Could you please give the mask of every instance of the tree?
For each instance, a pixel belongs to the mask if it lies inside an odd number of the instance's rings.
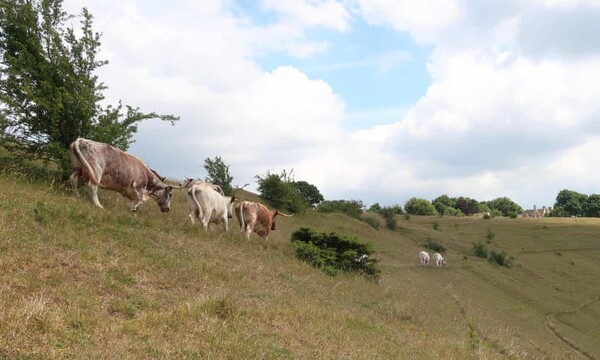
[[[457,213],[456,206],[456,199],[450,197],[444,194],[439,196],[431,202],[435,208],[438,214],[443,215],[453,215]]]
[[[571,190],[563,189],[557,194],[556,201],[553,208],[561,208],[570,216],[583,216],[583,209],[587,200],[587,195],[576,192]]]
[[[142,120],[156,118],[173,122],[179,119],[175,116],[141,112],[138,108],[127,106],[125,113],[122,105],[102,107],[99,103],[104,99],[103,92],[107,88],[96,75],[96,70],[109,62],[97,59],[100,44],[100,34],[92,30],[93,16],[84,7],[80,15],[80,35],[71,27],[66,27],[66,22],[74,17],[63,11],[62,0],[3,0],[0,4],[0,111],[0,134],[4,146],[26,157],[58,162],[65,176],[70,173],[70,164],[67,151],[69,144],[79,136],[108,143],[125,151],[132,142],[133,134],[137,132],[137,124]]]
[[[225,164],[222,160],[220,156],[215,156],[215,159],[206,158],[204,162],[204,168],[207,172],[208,176],[206,177],[206,181],[219,185],[227,196],[233,196],[233,189],[231,184],[233,179],[229,172],[229,166]]]
[[[257,182],[259,186],[258,188],[261,197],[270,205],[279,209],[284,209],[296,213],[306,211],[309,205],[307,201],[303,198],[293,185],[293,180],[291,174],[287,174],[285,170],[279,175],[268,172],[262,176],[256,175]]]
[[[293,183],[295,188],[306,201],[306,202],[312,206],[321,202],[325,199],[316,186],[305,181],[298,181]]]
[[[600,217],[600,194],[591,194],[586,200],[583,209],[584,215],[587,217]]]
[[[407,214],[416,215],[436,215],[436,210],[432,204],[428,200],[422,199],[418,199],[414,197],[405,202],[404,208]]]
[[[477,200],[469,198],[470,197],[462,197],[462,196],[456,199],[456,201],[455,208],[461,211],[463,214],[467,215],[471,215],[474,213],[479,212],[479,204]]]
[[[372,212],[376,212],[376,213],[380,212],[382,208],[380,204],[378,203],[374,203],[369,207],[368,211]]]
[[[502,214],[500,215],[504,216],[509,216],[519,214],[523,212],[522,207],[507,197],[500,197],[495,199],[485,202],[485,207],[486,205],[490,212]]]

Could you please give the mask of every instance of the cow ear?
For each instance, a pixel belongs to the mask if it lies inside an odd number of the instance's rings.
[[[232,195],[230,203],[231,201],[232,203],[235,202],[236,198],[233,196]]]

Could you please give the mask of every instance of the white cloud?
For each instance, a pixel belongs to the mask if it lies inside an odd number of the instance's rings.
[[[300,22],[303,26],[310,27],[322,27],[344,32],[350,29],[349,20],[350,15],[342,3],[335,0],[262,0],[263,7],[269,10],[272,10],[284,15],[288,19]]]

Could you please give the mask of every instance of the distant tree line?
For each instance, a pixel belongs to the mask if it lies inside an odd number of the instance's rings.
[[[555,204],[550,216],[563,217],[600,217],[600,194],[595,194],[587,195],[575,191],[564,189],[559,192],[556,198]]]

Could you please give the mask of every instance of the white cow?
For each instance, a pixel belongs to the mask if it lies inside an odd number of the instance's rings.
[[[216,184],[214,184],[200,180],[196,180],[192,178],[188,178],[186,177],[184,181],[179,184],[180,187],[189,189],[193,186],[195,185],[206,184],[210,184],[213,188],[214,190],[218,192],[222,195],[225,196],[224,192],[220,186]]]
[[[438,253],[434,253],[433,256],[433,260],[436,265],[437,266],[446,265],[446,261],[442,256],[442,255]]]
[[[209,183],[199,183],[190,187],[187,194],[187,201],[190,219],[193,225],[197,217],[202,223],[204,230],[207,231],[209,223],[219,224],[223,221],[225,230],[228,231],[228,219],[233,216],[233,212],[235,197],[224,196],[215,189],[213,184]]]
[[[419,253],[419,257],[421,265],[426,265],[428,264],[430,260],[430,256],[427,252],[423,251],[420,251]]]

